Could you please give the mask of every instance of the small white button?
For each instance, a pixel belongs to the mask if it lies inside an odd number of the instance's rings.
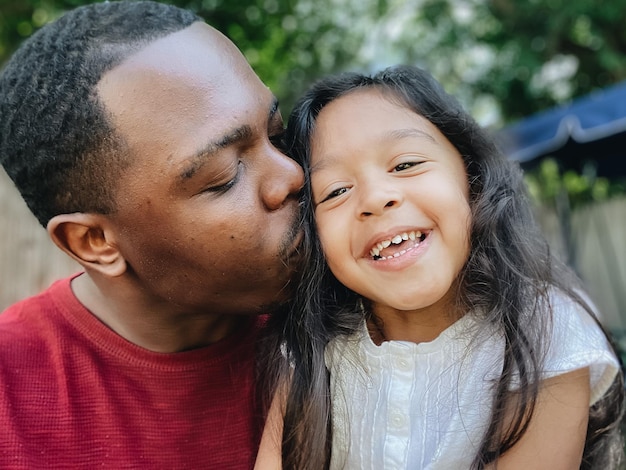
[[[390,416],[390,423],[393,427],[398,428],[404,427],[406,424],[406,420],[405,416],[398,412],[392,412]]]

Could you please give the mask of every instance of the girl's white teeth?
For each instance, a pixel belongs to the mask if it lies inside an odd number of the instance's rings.
[[[418,230],[419,231],[414,231],[406,232],[397,235],[390,239],[387,239],[377,243],[370,251],[370,255],[375,259],[385,259],[391,257],[398,257],[404,254],[407,250],[402,250],[391,255],[387,257],[381,257],[380,254],[382,250],[388,247],[392,244],[396,245],[408,240],[414,241],[416,240],[419,242],[414,246],[416,246],[421,242],[422,232]]]

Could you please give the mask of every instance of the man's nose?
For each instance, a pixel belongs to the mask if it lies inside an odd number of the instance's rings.
[[[261,197],[265,206],[270,210],[276,210],[282,207],[287,200],[297,198],[304,184],[304,176],[303,171],[299,164],[276,149],[271,145],[267,157],[267,168],[264,174],[261,184]]]

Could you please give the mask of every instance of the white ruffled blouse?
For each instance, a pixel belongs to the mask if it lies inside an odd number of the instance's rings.
[[[431,342],[417,344],[403,341],[387,341],[378,346],[373,343],[364,324],[359,334],[335,339],[328,346],[324,357],[331,376],[332,420],[333,431],[331,469],[370,470],[395,469],[461,470],[468,468],[476,455],[489,422],[494,384],[502,372],[504,342],[501,335],[478,330],[472,315],[466,315],[452,325]],[[607,391],[619,369],[619,364],[600,329],[584,311],[569,300],[555,302],[552,339],[545,364],[544,377],[548,378],[584,367],[590,367],[591,405]]]

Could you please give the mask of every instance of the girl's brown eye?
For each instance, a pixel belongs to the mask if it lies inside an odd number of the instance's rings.
[[[404,162],[394,167],[394,171],[402,171],[410,168],[416,165],[418,163],[416,162]]]
[[[328,194],[321,202],[323,202],[338,196],[345,193],[347,190],[348,189],[344,187],[335,190]]]

